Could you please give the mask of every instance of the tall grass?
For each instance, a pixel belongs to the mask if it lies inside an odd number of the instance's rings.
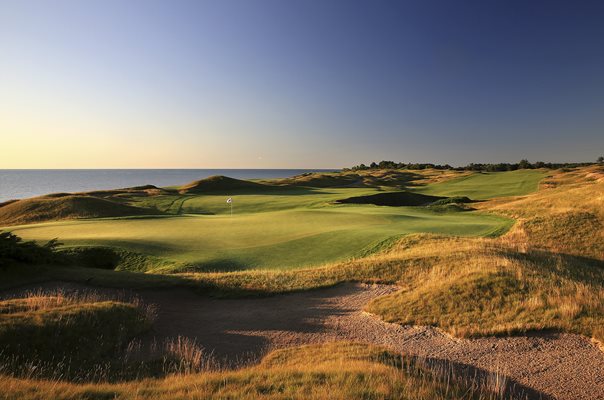
[[[206,371],[202,373],[178,373],[162,379],[148,379],[120,383],[76,384],[55,380],[37,381],[4,377],[0,379],[0,396],[9,399],[107,399],[164,399],[187,398],[256,399],[348,399],[354,398],[375,399],[463,399],[486,400],[523,398],[521,393],[510,391],[510,387],[498,374],[480,375],[458,374],[458,370],[447,364],[402,356],[377,347],[346,343],[333,343],[280,350],[270,353],[259,365],[230,371]],[[30,390],[34,384],[37,390]]]
[[[40,291],[27,294],[23,297],[9,299],[0,301],[0,369],[2,373],[18,376],[63,378],[88,380],[104,378],[113,365],[114,356],[133,338],[148,329],[154,317],[154,308],[142,304],[138,299],[121,296],[109,296],[95,292]]]

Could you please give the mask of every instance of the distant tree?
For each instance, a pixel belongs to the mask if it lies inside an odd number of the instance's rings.
[[[514,171],[520,169],[547,168],[553,169],[566,168],[573,168],[582,166],[593,165],[593,163],[547,163],[539,161],[532,164],[526,158],[517,163],[471,163],[467,165],[458,167],[453,167],[448,164],[443,165],[431,163],[408,163],[388,161],[383,160],[378,163],[372,161],[369,166],[363,164],[357,165],[351,168],[353,170],[382,169],[417,170],[430,169],[468,171],[486,171],[490,172],[509,171]],[[598,164],[604,164],[604,155],[597,159]]]
[[[533,167],[531,163],[526,159],[522,159],[518,164],[518,169],[529,169]]]
[[[604,156],[599,156],[597,159],[597,163],[602,164],[604,163]]]
[[[378,167],[380,169],[396,169],[398,166],[398,164],[392,161],[387,161],[383,160],[379,162]]]
[[[543,168],[547,165],[545,163],[541,161],[537,161],[536,163],[535,161],[534,167],[537,168]]]

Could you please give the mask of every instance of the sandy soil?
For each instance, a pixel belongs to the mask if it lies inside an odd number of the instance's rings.
[[[587,339],[579,335],[555,333],[543,333],[502,338],[460,339],[454,338],[432,327],[404,326],[386,323],[361,310],[370,299],[396,291],[394,286],[353,284],[344,284],[332,288],[263,298],[239,299],[215,299],[203,297],[184,289],[145,291],[139,293],[143,301],[157,305],[157,321],[145,340],[161,340],[169,337],[184,336],[192,338],[218,358],[235,365],[248,361],[255,361],[271,349],[337,340],[355,341],[381,345],[412,356],[451,362],[458,370],[465,370],[472,374],[480,374],[485,371],[498,372],[508,377],[509,383],[537,398],[576,399],[604,399],[604,353]]]

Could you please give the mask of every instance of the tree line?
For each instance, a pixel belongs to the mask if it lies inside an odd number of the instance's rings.
[[[459,167],[454,167],[448,164],[420,163],[408,163],[389,161],[372,162],[368,165],[362,164],[357,165],[350,168],[344,168],[344,170],[353,171],[379,169],[393,169],[416,170],[430,169],[470,171],[485,171],[489,172],[504,171],[512,171],[522,169],[551,168],[549,169],[572,168],[583,166],[593,165],[595,163],[555,163],[539,161],[532,163],[526,159],[524,159],[516,163],[471,163],[465,166]],[[604,157],[598,157],[596,163],[600,164],[604,164]]]

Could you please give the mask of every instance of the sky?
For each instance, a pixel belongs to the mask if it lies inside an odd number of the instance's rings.
[[[0,0],[0,168],[336,168],[382,160],[463,165],[472,162],[515,162],[521,160],[563,162],[594,161],[604,150],[604,1],[429,0],[215,0],[97,0]]]

